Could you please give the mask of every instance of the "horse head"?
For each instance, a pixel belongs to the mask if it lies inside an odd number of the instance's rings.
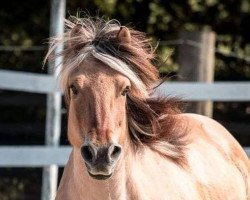
[[[69,96],[68,123],[68,134],[70,142],[74,146],[79,147],[89,173],[93,178],[106,178],[112,175],[115,166],[122,152],[122,148],[126,137],[125,133],[127,132],[126,103],[126,97],[128,92],[130,92],[131,84],[130,80],[125,76],[108,67],[103,63],[91,57],[89,57],[82,63],[77,70],[73,71],[69,78]]]
[[[144,33],[139,32],[120,25],[118,21],[112,20],[107,22],[102,19],[81,18],[76,18],[72,20],[66,20],[66,27],[68,28],[62,38],[53,38],[51,47],[45,59],[49,57],[57,46],[63,44],[64,48],[63,52],[59,55],[54,56],[64,56],[60,78],[62,87],[68,107],[68,138],[73,147],[79,150],[85,163],[89,175],[97,179],[105,179],[110,177],[122,156],[126,153],[126,149],[132,146],[136,149],[146,144],[160,153],[177,159],[181,158],[181,151],[179,147],[183,144],[173,137],[180,137],[180,134],[165,134],[167,129],[170,132],[175,129],[173,117],[166,118],[167,114],[173,114],[178,112],[175,100],[167,99],[159,99],[155,100],[150,97],[150,92],[159,79],[158,70],[153,66],[152,61],[154,57],[154,51]],[[179,142],[177,145],[169,143],[168,141]],[[167,142],[162,145],[161,139],[163,139]],[[162,127],[158,125],[162,123]]]

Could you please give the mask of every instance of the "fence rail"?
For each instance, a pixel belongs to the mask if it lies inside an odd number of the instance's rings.
[[[65,165],[68,159],[70,152],[72,148],[69,146],[52,147],[44,146],[0,146],[0,167],[38,167],[46,166],[54,164],[61,166]]]
[[[250,82],[215,82],[211,83],[191,82],[166,82],[168,83],[164,83],[157,89],[157,93],[162,95],[165,96],[169,95],[172,96],[177,96],[181,97],[185,100],[190,101],[203,101],[207,100],[216,101],[250,101]]]
[[[190,101],[201,101],[205,100],[220,101],[250,101],[250,82],[215,82],[210,84],[206,83],[188,82],[168,82],[163,84],[157,89],[157,93],[165,96],[168,95],[181,97],[185,100]],[[59,81],[53,77],[54,76],[33,73],[21,72],[16,72],[5,70],[0,70],[0,89],[28,92],[37,93],[43,93],[45,94],[59,91],[60,90],[57,83]]]
[[[59,166],[64,166],[66,163],[70,154],[70,152],[72,148],[69,146],[54,147],[38,146],[22,146],[18,147],[8,146],[1,146],[0,149],[0,167],[4,167],[8,166],[9,167],[41,167],[49,165],[55,164]],[[247,148],[244,148],[248,156],[250,157],[250,147],[245,147]]]
[[[51,75],[47,75],[34,73],[22,72],[17,72],[6,70],[0,70],[0,89],[28,92],[35,93],[43,93],[45,94],[54,92],[60,90],[57,86],[57,80]]]

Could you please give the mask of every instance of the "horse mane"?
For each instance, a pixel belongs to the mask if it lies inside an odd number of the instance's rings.
[[[133,146],[137,149],[146,146],[163,156],[173,160],[179,164],[185,163],[185,157],[184,150],[187,142],[186,137],[186,132],[180,120],[177,120],[177,114],[181,113],[182,108],[180,100],[176,98],[164,97],[151,97],[150,94],[157,83],[160,83],[159,73],[153,62],[156,56],[148,38],[145,33],[130,29],[131,39],[131,44],[123,43],[116,38],[121,26],[119,22],[115,20],[106,21],[102,18],[94,17],[96,18],[88,17],[84,18],[70,17],[66,22],[66,30],[63,36],[55,38],[51,38],[51,44],[45,60],[60,56],[64,57],[60,76],[62,88],[66,98],[66,103],[69,101],[68,96],[68,78],[71,72],[81,64],[89,56],[96,58],[123,74],[132,80],[132,90],[127,96],[127,109],[129,133]],[[64,50],[59,54],[52,54],[59,45],[64,45]],[[109,64],[111,61],[117,63],[113,65]],[[142,94],[147,93],[147,95]]]

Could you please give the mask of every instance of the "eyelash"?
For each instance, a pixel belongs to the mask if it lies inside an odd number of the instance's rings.
[[[73,85],[72,86],[71,84],[70,89],[75,96],[76,94],[77,96],[78,92],[77,88]]]
[[[123,91],[121,94],[122,96],[126,96],[126,94],[130,91],[130,87],[128,85]]]

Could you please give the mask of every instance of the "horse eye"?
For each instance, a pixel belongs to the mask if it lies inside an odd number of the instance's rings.
[[[73,85],[71,85],[70,88],[74,95],[77,95],[78,93],[78,92],[77,88]]]
[[[128,85],[123,91],[121,94],[122,96],[126,96],[126,94],[130,91],[130,87]]]

